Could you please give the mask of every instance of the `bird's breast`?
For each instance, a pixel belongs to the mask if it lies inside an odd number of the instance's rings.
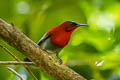
[[[53,44],[60,47],[63,47],[67,45],[70,39],[71,34],[72,33],[63,31],[59,31],[57,32],[53,34],[52,34],[50,39]]]

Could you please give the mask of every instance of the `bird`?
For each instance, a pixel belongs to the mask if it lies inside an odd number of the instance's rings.
[[[81,26],[89,26],[86,24],[79,24],[73,21],[67,21],[63,22],[63,23],[48,30],[42,37],[38,42],[37,44],[41,47],[40,48],[46,51],[51,54],[56,54],[56,56],[59,60],[59,63],[62,64],[63,62],[61,58],[59,57],[59,53],[68,43],[71,37],[72,32],[76,29]],[[23,60],[25,61],[31,61],[27,58],[25,59]]]

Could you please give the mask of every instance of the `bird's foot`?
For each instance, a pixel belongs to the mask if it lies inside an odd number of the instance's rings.
[[[62,64],[63,63],[62,59],[59,58],[59,63]]]
[[[59,60],[59,63],[62,64],[63,62],[61,58],[59,57],[58,52],[56,55]]]

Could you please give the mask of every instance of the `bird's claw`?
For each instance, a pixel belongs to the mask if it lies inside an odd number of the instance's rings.
[[[59,63],[62,64],[63,63],[62,59],[59,59]]]
[[[59,57],[58,52],[56,55],[59,60],[59,63],[62,64],[63,62],[61,58]]]

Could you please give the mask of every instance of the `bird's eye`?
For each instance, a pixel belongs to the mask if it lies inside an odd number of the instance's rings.
[[[73,26],[79,25],[78,24],[72,21],[70,21],[70,25]]]

